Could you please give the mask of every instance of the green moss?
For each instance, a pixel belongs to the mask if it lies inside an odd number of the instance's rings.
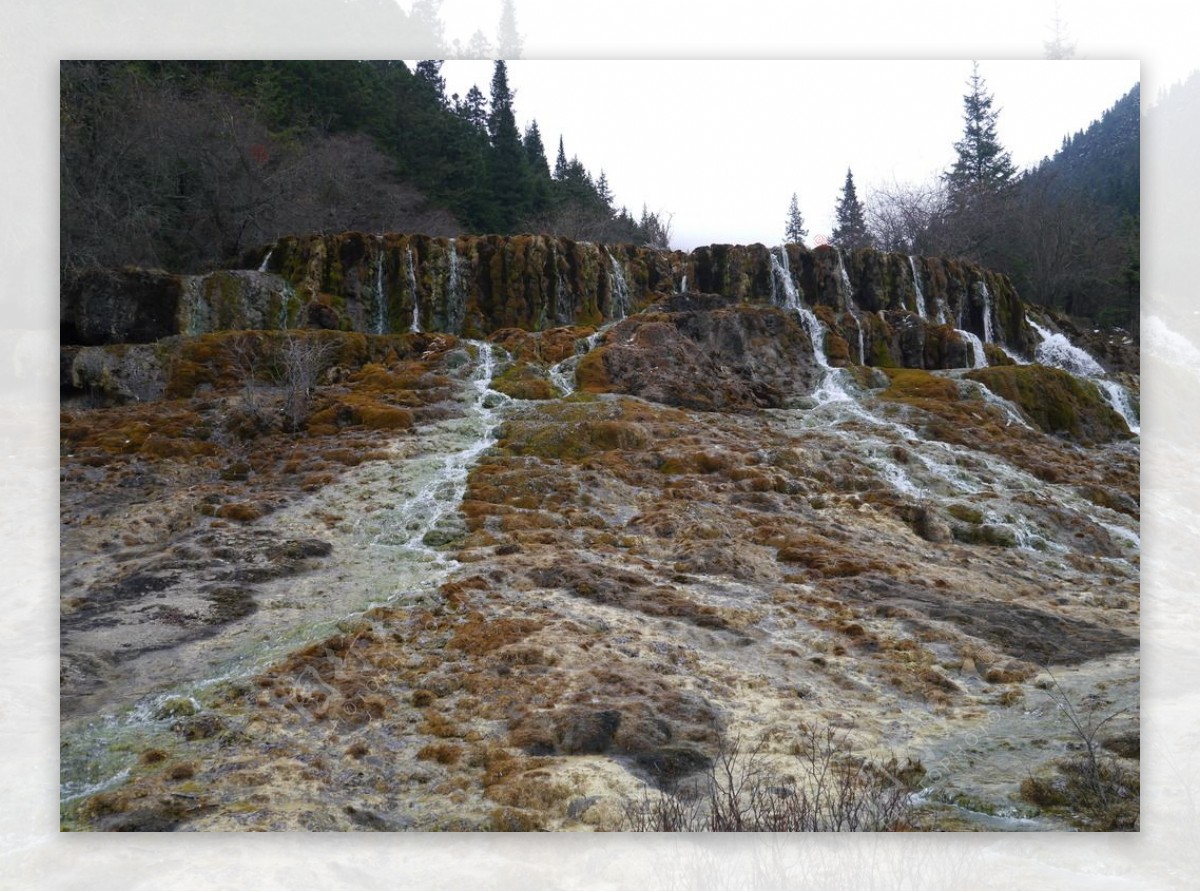
[[[883,398],[897,402],[912,403],[922,400],[936,400],[948,402],[958,401],[958,389],[954,382],[946,378],[932,374],[928,371],[915,369],[886,369],[885,373],[891,381],[889,386],[882,394]]]
[[[1110,407],[1094,384],[1059,369],[1034,364],[1023,366],[1013,365],[974,370],[965,376],[981,383],[994,393],[1017,404],[1027,416],[1045,432],[1084,441],[1104,441],[1130,436],[1128,429],[1118,414]]]
[[[554,398],[558,393],[546,376],[544,368],[522,361],[518,361],[492,380],[492,389],[516,399],[545,400]]]
[[[950,505],[946,507],[947,512],[959,520],[972,524],[980,524],[984,521],[982,512],[975,508],[958,503]]]

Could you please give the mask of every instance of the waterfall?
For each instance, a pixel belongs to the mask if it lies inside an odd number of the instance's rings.
[[[1087,352],[1073,345],[1065,335],[1052,332],[1032,319],[1028,319],[1030,324],[1042,338],[1035,350],[1035,360],[1044,365],[1053,366],[1083,377],[1098,378],[1105,374],[1099,363]]]
[[[1140,435],[1140,424],[1128,390],[1115,381],[1103,379],[1094,381],[1112,407],[1123,419],[1132,433]]]
[[[548,374],[551,382],[560,392],[562,397],[568,396],[575,391],[575,376],[576,370],[581,360],[596,347],[603,336],[616,322],[610,322],[603,325],[592,334],[576,341],[575,351],[572,355],[549,367]]]
[[[688,284],[688,278],[685,272],[682,277],[681,283],[679,289],[679,293],[686,293]]]
[[[283,284],[283,290],[280,296],[280,304],[279,315],[277,321],[277,328],[281,331],[285,331],[290,328],[291,316],[289,304],[295,300],[295,293],[291,283],[285,280]]]
[[[790,274],[786,252],[783,247],[779,247],[770,253],[772,272],[772,302],[778,307],[795,312],[801,324],[809,335],[812,344],[814,360],[822,371],[822,380],[812,394],[818,405],[851,400],[849,395],[842,386],[841,377],[845,371],[830,366],[825,349],[826,330],[823,324],[812,311],[801,303],[798,289]],[[782,302],[778,296],[781,288],[783,293]]]
[[[448,240],[448,257],[449,265],[447,283],[446,312],[448,330],[455,332],[461,331],[462,320],[465,314],[465,307],[466,301],[462,291],[456,243],[456,239],[452,238]]]
[[[407,267],[407,274],[409,289],[412,305],[412,318],[410,331],[416,333],[421,332],[419,299],[417,289],[414,255],[410,246],[406,249]]]
[[[972,347],[974,354],[974,368],[984,368],[988,367],[988,363],[983,343],[978,336],[971,332],[960,328],[955,331],[965,340],[969,342]]]
[[[990,295],[985,282],[982,281],[978,283],[979,287],[979,291],[982,297],[984,309],[983,323],[984,331],[984,343],[992,343],[994,339],[992,327],[992,313]]]
[[[1030,317],[1029,322],[1042,339],[1035,349],[1035,361],[1044,365],[1053,366],[1090,380],[1095,383],[1108,403],[1125,421],[1131,432],[1140,435],[1140,425],[1128,391],[1119,383],[1108,379],[1102,366],[1087,352],[1071,343],[1064,334],[1052,332]]]
[[[840,251],[837,253],[839,273],[846,299],[846,306],[855,322],[857,333],[860,360],[859,365],[865,365],[865,349],[862,322],[853,297],[853,288]]]
[[[926,319],[927,315],[926,306],[919,272],[917,268],[914,256],[910,255],[908,259],[912,270],[918,316],[922,319]]]
[[[610,309],[610,313],[614,319],[624,319],[629,309],[629,293],[623,269],[615,258],[605,249],[611,263],[612,275],[612,305]]]
[[[779,246],[774,250],[778,252],[778,257],[774,251],[770,253],[772,269],[772,303],[785,309],[799,311],[801,307],[798,290],[791,276],[786,251],[783,247]],[[777,281],[783,288],[784,300],[781,305],[778,296]]]
[[[381,235],[377,238],[379,243],[376,264],[375,287],[375,333],[380,334],[386,333],[388,329],[387,306],[387,300],[384,285],[384,277],[383,262],[385,253],[383,236]]]
[[[267,252],[258,268],[258,272],[263,273],[268,272],[268,265],[273,253],[273,246]]]

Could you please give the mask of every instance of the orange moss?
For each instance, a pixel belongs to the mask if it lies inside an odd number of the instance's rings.
[[[465,623],[459,626],[447,646],[477,656],[489,653],[501,647],[518,642],[542,628],[544,624],[536,620],[506,618],[488,619],[478,612],[473,612]]]

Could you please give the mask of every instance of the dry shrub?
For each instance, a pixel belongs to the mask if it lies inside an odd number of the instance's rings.
[[[802,729],[793,746],[793,757],[782,772],[767,752],[768,735],[751,747],[738,739],[721,741],[721,747],[699,786],[689,791],[669,790],[651,794],[645,789],[640,800],[625,800],[625,829],[640,831],[693,831],[796,832],[901,830],[910,827],[911,791],[924,773],[918,762],[900,766],[895,759],[879,766],[855,755],[846,736],[830,728]]]
[[[440,714],[431,710],[426,713],[425,721],[418,726],[418,732],[441,738],[461,737],[461,731],[453,722]]]
[[[195,773],[195,766],[189,763],[176,763],[168,768],[165,773],[166,777],[171,780],[185,780],[194,777]]]
[[[462,747],[456,744],[442,743],[424,745],[417,753],[417,759],[425,761],[435,761],[440,764],[449,766],[456,764],[460,761],[463,751]]]

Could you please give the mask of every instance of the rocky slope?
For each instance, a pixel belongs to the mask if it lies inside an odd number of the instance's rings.
[[[1131,827],[1137,804],[1090,811],[1067,799],[1075,735],[1055,698],[1097,717],[1128,709],[1105,726],[1105,766],[1135,785],[1138,619],[1138,444],[1092,379],[1005,356],[1033,352],[1038,335],[1001,282],[944,263],[862,253],[847,263],[853,305],[833,253],[715,248],[683,255],[622,253],[628,291],[579,289],[567,313],[551,275],[522,285],[525,303],[478,283],[484,268],[503,283],[531,262],[600,283],[610,272],[600,248],[536,239],[474,241],[458,333],[231,332],[168,336],[149,344],[64,348],[62,511],[63,796],[65,826],[82,829],[623,829],[647,790],[694,788],[740,741],[786,776],[824,733],[839,741],[841,773],[863,758],[912,793],[898,826],[1035,829]],[[372,263],[396,264],[412,250],[430,272],[449,242],[387,236],[388,251],[347,260],[371,238],[276,244],[266,267],[293,273],[296,312],[317,302],[347,316],[366,313]],[[942,308],[973,326],[1001,366],[974,369]],[[340,305],[300,281],[318,269],[368,284]],[[419,303],[424,329],[460,312],[452,301]],[[923,272],[919,313],[912,269]]]

